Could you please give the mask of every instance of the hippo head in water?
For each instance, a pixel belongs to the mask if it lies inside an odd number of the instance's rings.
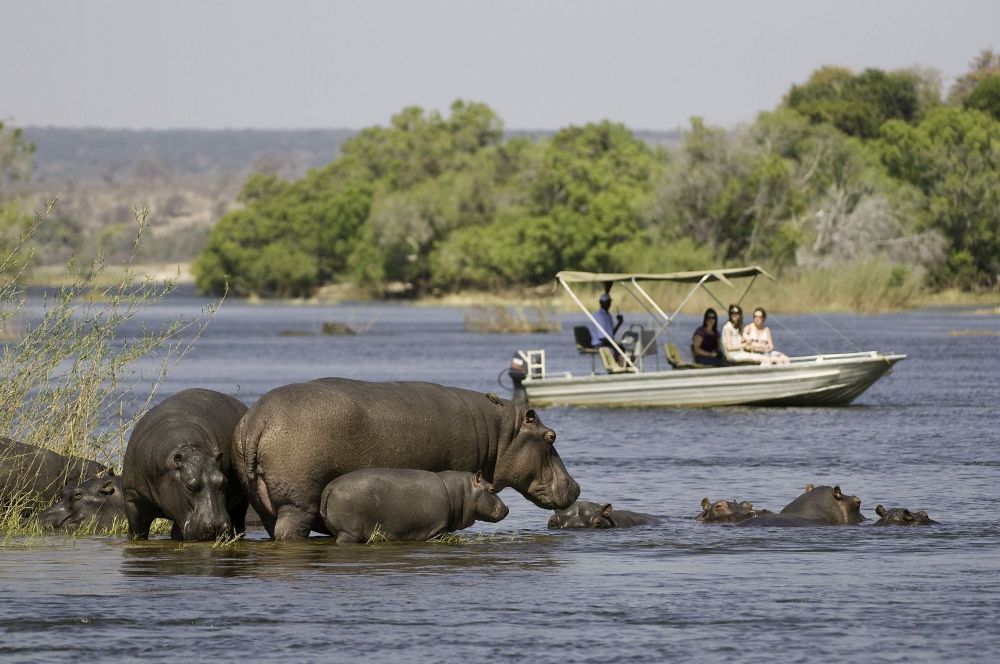
[[[165,490],[160,493],[161,506],[169,518],[174,521],[172,536],[188,540],[209,540],[232,533],[233,525],[227,510],[227,479],[222,470],[223,456],[222,452],[212,455],[198,447],[185,447],[174,451],[168,462],[168,471],[163,480]]]
[[[830,525],[857,524],[866,520],[860,511],[861,499],[856,496],[844,494],[839,486],[821,486],[815,487],[811,484],[806,484],[805,492],[783,508],[779,514],[799,517]]]
[[[611,503],[604,504],[588,501],[576,501],[566,509],[556,510],[548,522],[548,528],[553,529],[582,528],[611,528],[615,526],[611,516],[613,508]]]
[[[750,501],[718,500],[713,502],[706,497],[701,500],[702,511],[696,518],[703,522],[719,522],[736,523],[763,514],[770,513],[766,510],[754,510],[753,505]]]
[[[117,523],[125,524],[126,518],[122,488],[122,480],[110,471],[106,476],[94,477],[79,485],[71,483],[64,487],[59,501],[39,514],[39,522],[43,527],[54,528],[77,528],[84,525],[92,524],[96,529],[103,530],[114,528]]]
[[[893,525],[908,526],[931,525],[937,524],[939,522],[930,519],[926,511],[922,511],[912,512],[905,508],[896,508],[886,509],[883,505],[879,504],[876,508],[876,513],[880,518],[874,525],[878,526]]]
[[[507,485],[513,487],[537,506],[547,509],[562,509],[570,506],[580,493],[580,487],[569,474],[555,448],[556,432],[543,424],[534,410],[514,409],[518,421],[512,436],[498,451],[494,481],[498,491]]]

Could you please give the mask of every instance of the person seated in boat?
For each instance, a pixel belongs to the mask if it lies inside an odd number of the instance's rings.
[[[753,314],[753,321],[743,328],[742,337],[748,345],[751,352],[762,356],[761,364],[787,364],[791,361],[785,354],[775,350],[770,330],[765,324],[767,315],[765,310],[761,307],[757,307]]]
[[[750,363],[761,363],[764,359],[762,354],[751,351],[749,341],[742,336],[743,322],[743,315],[742,308],[736,304],[731,304],[728,309],[728,320],[723,327],[722,334],[722,347],[725,358],[730,364],[737,363],[743,364]]]
[[[608,346],[613,348],[608,338],[613,338],[623,323],[623,315],[619,313],[614,320],[609,310],[612,302],[612,298],[608,292],[603,292],[599,298],[599,308],[593,315],[594,318],[606,334],[602,334],[601,330],[594,328],[591,324],[591,329],[592,347]]]
[[[720,336],[717,324],[717,314],[714,308],[708,308],[704,313],[702,325],[695,330],[692,339],[692,355],[696,364],[719,367],[728,365],[720,349]]]

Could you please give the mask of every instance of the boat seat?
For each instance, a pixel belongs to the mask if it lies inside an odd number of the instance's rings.
[[[590,330],[587,326],[574,326],[573,330],[575,340],[576,348],[579,354],[584,355],[589,355],[591,360],[591,374],[595,373],[595,358],[598,354],[598,349],[591,346],[592,340]]]
[[[675,369],[692,369],[709,368],[708,365],[700,365],[692,362],[688,362],[682,358],[678,347],[673,342],[667,341],[664,345],[665,355],[668,363]]]
[[[634,368],[628,365],[622,366],[617,362],[613,350],[609,347],[603,346],[596,349],[606,371],[611,374],[634,372]]]

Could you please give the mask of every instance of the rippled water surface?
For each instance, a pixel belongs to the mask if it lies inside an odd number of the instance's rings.
[[[1000,400],[999,316],[957,311],[919,311],[895,315],[826,317],[853,345],[813,316],[772,317],[779,347],[792,354],[877,348],[910,356],[850,407],[833,409],[610,410],[554,408],[541,412],[544,422],[557,430],[560,453],[588,499],[668,517],[659,527],[601,531],[548,531],[547,515],[509,488],[502,493],[511,515],[500,524],[477,524],[462,543],[337,546],[319,536],[303,543],[273,543],[261,531],[234,546],[58,536],[10,541],[0,548],[0,656],[9,661],[109,658],[241,660],[245,659],[423,661],[493,658],[546,661],[775,660],[887,661],[996,660],[1000,657],[1000,530],[996,510],[1000,473],[997,408]],[[496,378],[516,348],[547,348],[550,367],[583,372],[590,364],[573,350],[570,316],[556,335],[498,335],[463,332],[461,310],[399,306],[252,306],[229,301],[162,386],[161,396],[195,385],[228,392],[251,404],[272,387],[329,374],[375,380],[416,379],[499,393]],[[702,497],[745,499],[777,511],[808,484],[837,484],[863,499],[862,511],[873,520],[876,503],[927,510],[942,525],[925,528],[873,528],[745,529],[701,524],[692,519]],[[137,325],[195,315],[205,302],[178,296],[148,312]],[[330,337],[317,334],[324,320],[371,328],[361,336]],[[683,345],[694,318],[682,320],[674,340]]]

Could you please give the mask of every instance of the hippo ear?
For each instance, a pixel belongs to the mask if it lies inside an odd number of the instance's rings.
[[[219,465],[221,467],[223,463],[224,455],[221,451],[215,456],[215,460]]]
[[[753,506],[751,501],[743,501],[740,505],[741,508],[747,510],[752,510]]]
[[[913,521],[914,519],[913,515],[908,509],[904,508],[903,511],[903,516],[906,521]]]
[[[115,492],[115,483],[109,479],[108,481],[104,482],[100,488],[99,493],[103,495],[113,495]]]
[[[879,504],[878,504],[875,509],[876,514],[881,517],[885,515],[886,511],[886,510],[883,505]]]
[[[843,499],[843,495],[840,487],[837,485],[833,487],[833,497],[838,501]]]
[[[537,415],[533,409],[530,409],[525,412],[524,419],[525,423],[530,423],[528,424],[534,423],[537,419]]]
[[[805,492],[809,492],[813,490],[814,488],[814,486],[810,483],[805,486]]]
[[[711,501],[708,497],[704,497],[701,501],[701,506],[703,510],[705,510],[709,509],[711,505]]]
[[[473,477],[473,481],[474,485],[478,486],[483,484],[483,478],[482,471],[477,471]]]
[[[602,506],[601,510],[601,514],[606,517],[610,517],[613,509],[611,502]]]
[[[113,468],[109,468],[106,476],[109,477],[114,477],[117,475],[116,474]]]

